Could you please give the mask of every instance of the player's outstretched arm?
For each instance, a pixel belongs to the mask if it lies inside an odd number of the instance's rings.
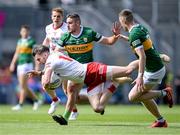
[[[160,54],[160,57],[163,62],[168,63],[172,60],[171,59],[168,55],[164,54]]]
[[[30,79],[30,77],[41,76],[43,75],[43,71],[32,70],[26,73],[26,74]]]

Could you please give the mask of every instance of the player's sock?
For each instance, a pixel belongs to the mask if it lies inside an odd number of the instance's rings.
[[[161,96],[163,97],[167,95],[166,91],[163,90],[165,89],[161,90]]]
[[[33,102],[38,102],[38,99],[34,99]]]
[[[165,121],[163,117],[161,116],[156,120],[159,122],[164,122]]]
[[[112,93],[114,93],[116,90],[119,84],[115,82],[113,82],[107,89]]]
[[[23,103],[19,103],[19,106],[22,107],[23,105]]]
[[[58,97],[54,97],[52,100],[55,102],[59,101],[58,100]]]
[[[73,109],[72,112],[77,112],[77,109]]]
[[[70,116],[71,112],[72,111],[67,110],[66,109],[63,115],[63,117],[67,122]]]

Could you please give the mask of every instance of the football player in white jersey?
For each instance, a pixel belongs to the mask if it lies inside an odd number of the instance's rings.
[[[49,46],[50,52],[51,53],[53,53],[55,50],[57,43],[58,40],[60,40],[61,36],[66,32],[68,31],[67,23],[63,22],[64,12],[62,8],[58,7],[59,8],[53,8],[51,12],[51,17],[52,23],[46,26],[45,30],[46,32],[46,36],[42,44],[46,46]],[[51,97],[52,98],[52,102],[50,107],[48,111],[48,114],[52,115],[56,110],[57,107],[60,102],[60,100],[56,95],[55,91],[48,91],[48,93]],[[77,118],[78,114],[76,106],[74,106],[74,109],[73,108],[71,116],[73,116],[73,118],[69,118],[75,120]],[[63,83],[63,90],[66,91],[67,84],[65,80]],[[36,70],[40,69],[37,65],[38,69],[36,69]],[[74,113],[73,109],[74,110],[76,111]],[[65,93],[66,95],[66,92]]]
[[[46,32],[46,36],[43,42],[43,45],[49,46],[50,50],[50,52],[54,51],[56,47],[58,39],[59,41],[61,37],[65,32],[69,31],[68,30],[67,25],[64,21],[63,23],[63,16],[64,12],[62,8],[54,8],[53,7],[51,16],[52,22],[52,23],[46,26],[45,30]]]
[[[67,125],[68,120],[74,105],[75,105],[77,95],[84,84],[86,84],[88,88],[87,87],[88,94],[88,98],[92,107],[95,112],[103,114],[104,112],[105,106],[109,98],[111,97],[117,86],[115,82],[114,81],[114,79],[119,77],[128,76],[132,71],[136,69],[138,65],[138,61],[131,63],[127,66],[121,67],[123,66],[108,66],[100,63],[94,62],[93,62],[86,64],[82,64],[75,60],[67,56],[60,52],[49,53],[49,49],[45,46],[41,45],[43,46],[36,46],[33,50],[33,55],[35,59],[35,61],[39,62],[41,64],[45,64],[44,75],[43,73],[42,80],[42,84],[44,89],[48,88],[49,86],[51,76],[53,72],[62,79],[67,80],[71,80],[70,85],[72,85],[75,87],[69,87],[68,94],[68,100],[66,104],[66,108],[64,112],[63,116],[59,115],[54,115],[53,118],[57,122],[62,125]],[[28,73],[31,76],[36,75],[40,75],[42,71],[36,72],[38,71],[32,71]],[[113,81],[114,83],[110,86],[106,85],[108,86],[102,87],[101,85],[105,83],[107,81]]]
[[[68,25],[64,22],[63,21],[63,16],[64,12],[62,8],[58,7],[59,8],[53,8],[51,11],[51,17],[52,23],[46,26],[45,30],[46,34],[46,36],[42,44],[48,47],[49,47],[50,52],[53,53],[53,51],[55,51],[56,46],[56,42],[60,39],[63,34],[68,31],[67,26]],[[47,92],[50,96],[52,98],[52,102],[50,107],[48,111],[48,115],[49,113],[50,115],[54,113],[56,109],[58,104],[60,103],[60,99],[57,96],[55,92],[56,91],[47,91]],[[36,62],[36,69],[35,69],[36,71],[40,70],[40,64]]]

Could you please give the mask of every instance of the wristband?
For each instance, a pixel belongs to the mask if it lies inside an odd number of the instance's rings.
[[[138,78],[139,78],[143,77],[143,73],[138,73]]]

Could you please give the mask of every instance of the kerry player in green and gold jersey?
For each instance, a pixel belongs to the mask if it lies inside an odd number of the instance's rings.
[[[132,11],[131,11],[127,9],[123,9],[119,14],[119,21],[124,30],[129,32],[129,37],[122,35],[119,37],[129,41],[131,47],[133,51],[136,55],[139,60],[139,66],[138,75],[134,82],[136,84],[135,85],[131,90],[129,94],[129,100],[135,102],[142,102],[146,108],[150,111],[151,114],[155,116],[157,120],[150,126],[153,127],[166,127],[168,126],[166,121],[161,115],[159,111],[156,103],[153,99],[159,97],[164,97],[167,102],[169,105],[169,107],[172,107],[173,103],[172,90],[169,86],[165,89],[161,90],[151,90],[158,84],[160,84],[166,72],[165,67],[161,59],[159,54],[155,48],[154,47],[148,31],[145,27],[140,24],[136,24],[134,21],[133,15]]]
[[[116,37],[115,35],[108,37],[103,36],[98,33],[91,28],[82,26],[81,24],[81,20],[79,15],[75,13],[71,13],[73,14],[69,14],[66,19],[66,22],[68,26],[68,32],[64,34],[58,42],[59,46],[59,48],[55,48],[58,50],[65,49],[70,57],[76,60],[81,63],[88,63],[93,61],[93,50],[94,46],[93,41],[98,42],[106,45],[110,45],[114,44],[117,40],[118,38],[118,34]],[[110,97],[109,94],[110,96],[113,92],[111,94],[108,90],[107,92],[109,92],[106,96],[102,97],[104,96],[101,97],[102,94],[99,92],[102,89],[108,89],[113,88],[112,92],[113,91],[115,91],[117,84],[115,84],[111,81],[108,81],[101,85],[97,86],[100,87],[96,89],[100,90],[96,92],[100,93],[98,94],[92,95],[89,101],[93,106],[93,108],[95,108],[100,105],[102,104],[102,107],[108,100],[107,96]],[[69,81],[68,80],[68,85],[67,92],[73,91],[77,86],[74,86],[73,82]],[[101,99],[99,103],[94,102],[93,98],[97,98]],[[63,115],[68,116],[69,114],[67,113],[71,111],[70,110],[66,110],[66,114]],[[115,25],[113,28],[114,32],[116,29]],[[102,114],[104,113],[104,109],[101,113]]]
[[[27,95],[34,101],[33,110],[37,110],[39,105],[38,102],[37,96],[35,95],[33,91],[29,89],[27,83],[27,79],[28,79],[26,75],[27,72],[33,69],[33,64],[32,49],[35,44],[35,40],[34,39],[30,37],[30,30],[29,26],[25,25],[22,25],[20,31],[20,36],[21,36],[17,43],[16,51],[15,52],[11,63],[9,68],[11,72],[14,72],[16,64],[17,62],[17,75],[19,83],[20,90],[19,103],[11,109],[14,110],[20,110],[22,107],[23,103],[25,99],[26,94]]]
[[[82,26],[80,16],[77,14],[73,13],[68,15],[66,20],[68,27],[68,32],[65,33],[61,38],[58,43],[60,48],[62,47],[66,48],[65,49],[68,53],[68,55],[74,59],[75,59],[81,63],[85,63],[92,62],[93,60],[93,53],[94,41],[97,42],[107,45],[112,45],[117,41],[118,37],[118,36],[116,37],[115,35],[108,37],[103,36],[95,31],[91,28]]]

